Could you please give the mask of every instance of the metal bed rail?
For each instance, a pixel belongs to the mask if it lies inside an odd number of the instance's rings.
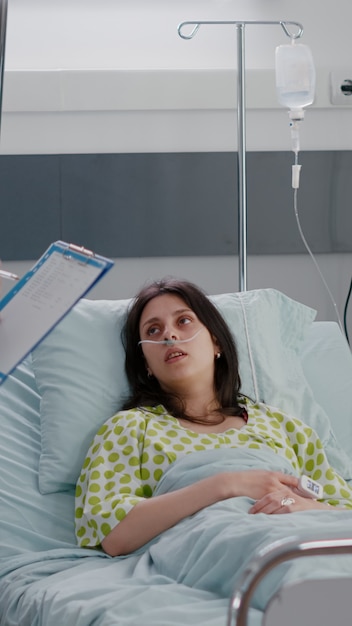
[[[270,544],[258,552],[249,564],[242,576],[242,577],[231,598],[228,613],[227,626],[247,626],[248,616],[251,601],[254,593],[258,585],[269,572],[277,566],[286,561],[310,556],[327,555],[341,555],[352,554],[352,538],[345,537],[341,537],[329,539],[319,539],[304,541],[293,537]]]

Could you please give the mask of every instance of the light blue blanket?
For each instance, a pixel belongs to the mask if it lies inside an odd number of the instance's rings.
[[[184,520],[135,553],[125,558],[110,558],[102,552],[76,548],[74,536],[74,495],[68,492],[43,496],[38,492],[38,464],[40,444],[39,399],[34,391],[26,391],[27,396],[21,400],[18,387],[27,384],[28,372],[23,371],[13,390],[14,381],[2,389],[0,400],[1,435],[0,440],[0,626],[55,626],[59,624],[70,626],[225,626],[230,594],[248,561],[258,548],[277,539],[290,536],[316,537],[350,533],[352,526],[352,512],[316,511],[277,516],[249,515],[250,498],[235,498],[218,503]],[[159,484],[157,493],[163,493],[187,485],[207,475],[231,469],[235,471],[259,467],[290,472],[290,466],[272,452],[254,453],[242,449],[198,453],[187,456],[171,466]],[[326,560],[320,557],[314,561],[300,560],[273,573],[262,584],[255,598],[255,608],[251,612],[250,626],[258,626],[261,621],[261,609],[282,581],[329,575],[352,575],[352,561],[346,557]]]
[[[326,511],[316,510],[283,515],[248,514],[248,510],[254,501],[249,498],[239,497],[217,503],[187,519],[165,533],[147,551],[157,571],[191,587],[215,592],[221,597],[230,597],[248,561],[256,551],[272,542],[288,538],[310,538],[349,535],[352,524],[352,511]],[[215,472],[232,470],[239,471],[246,469],[263,468],[292,473],[292,469],[286,461],[269,451],[252,451],[242,450],[218,450],[189,455],[170,467],[158,486],[157,493],[162,493],[183,487]],[[256,595],[255,607],[263,609],[268,599],[283,581],[289,581],[312,577],[352,575],[352,557],[327,559],[322,557],[314,561],[306,559],[283,565],[272,573],[262,584]]]
[[[68,626],[144,624],[150,626],[160,625],[203,624],[218,626],[224,624],[228,600],[248,560],[256,550],[269,542],[289,536],[316,536],[321,532],[324,536],[351,528],[352,512],[326,512],[316,511],[277,516],[251,515],[246,513],[252,502],[249,498],[241,497],[220,502],[184,520],[129,557],[112,559],[101,553],[69,547],[19,555],[2,563],[2,574],[8,573],[3,581],[2,602],[7,602],[6,625],[37,626],[64,623]],[[285,462],[269,452],[259,454],[241,450],[202,452],[185,457],[171,466],[160,483],[157,494],[179,488],[210,474],[232,469],[236,471],[247,468],[264,467],[285,471],[289,469]],[[264,581],[255,597],[254,607],[261,610],[273,592],[285,581],[307,577],[339,576],[352,572],[351,558],[324,559],[320,557],[313,564],[311,560],[295,562],[281,567]]]

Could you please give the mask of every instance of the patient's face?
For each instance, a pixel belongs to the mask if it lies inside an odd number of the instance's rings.
[[[179,296],[172,294],[163,294],[152,299],[145,307],[141,316],[139,329],[141,341],[146,340],[142,347],[148,371],[157,378],[162,388],[169,391],[180,391],[182,386],[186,392],[188,385],[213,385],[214,377],[214,362],[218,347],[207,329],[200,321],[196,315]],[[157,343],[163,340],[174,340],[174,345],[168,345]]]

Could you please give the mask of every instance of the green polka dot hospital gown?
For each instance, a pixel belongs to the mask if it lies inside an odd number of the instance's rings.
[[[168,414],[163,406],[133,409],[121,412],[111,418],[99,429],[87,454],[76,488],[76,502],[75,519],[78,544],[83,547],[96,547],[112,529],[142,499],[152,496],[158,482],[168,466],[185,454],[207,449],[246,447],[252,449],[270,449],[289,460],[296,473],[303,473],[322,483],[324,487],[324,500],[333,505],[344,505],[352,509],[352,491],[346,483],[329,464],[321,442],[316,433],[301,421],[262,404],[243,399],[248,413],[248,420],[241,429],[230,429],[221,433],[196,433],[180,425],[177,419]]]

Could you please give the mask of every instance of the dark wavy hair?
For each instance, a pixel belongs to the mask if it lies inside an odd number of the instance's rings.
[[[143,287],[133,300],[128,313],[122,336],[122,340],[125,348],[125,368],[131,391],[131,395],[122,408],[127,409],[139,406],[155,406],[159,404],[164,405],[168,412],[176,417],[202,423],[204,420],[188,416],[181,398],[164,391],[155,377],[148,377],[142,349],[138,343],[140,339],[139,326],[142,313],[146,305],[155,297],[166,294],[179,296],[196,315],[200,321],[217,341],[221,352],[221,358],[215,360],[214,386],[219,406],[220,419],[213,423],[220,423],[224,419],[223,415],[243,415],[243,408],[238,403],[238,397],[241,383],[239,373],[237,348],[230,330],[221,314],[205,293],[197,286],[190,282],[173,278],[165,278],[159,281],[153,282]]]

